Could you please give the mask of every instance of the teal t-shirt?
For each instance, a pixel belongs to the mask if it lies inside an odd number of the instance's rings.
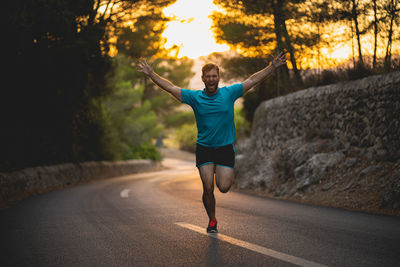
[[[219,88],[216,94],[210,96],[206,94],[204,88],[202,91],[196,90],[181,89],[181,94],[182,102],[191,106],[194,112],[196,120],[198,132],[197,141],[200,145],[211,147],[219,147],[234,143],[235,139],[234,108],[234,103],[239,97],[243,96],[243,84],[239,83],[226,87]]]

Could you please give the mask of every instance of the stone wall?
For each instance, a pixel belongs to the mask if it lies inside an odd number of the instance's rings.
[[[349,167],[359,167],[365,163],[372,164],[380,164],[393,163],[395,167],[400,158],[400,71],[374,76],[355,81],[341,83],[325,86],[311,88],[264,102],[259,106],[255,114],[251,138],[238,143],[236,163],[237,169],[237,185],[241,188],[248,188],[276,193],[288,196],[303,194],[306,189],[316,183],[321,183],[330,170],[346,162]]]
[[[31,168],[27,168],[22,170],[8,173],[0,173],[0,206],[4,206],[7,202],[25,197],[31,194],[49,191],[55,189],[82,182],[91,180],[107,178],[142,172],[156,170],[161,168],[161,164],[150,160],[131,160],[127,161],[107,162],[106,161],[96,162],[85,162],[78,164],[69,163],[56,165]]]

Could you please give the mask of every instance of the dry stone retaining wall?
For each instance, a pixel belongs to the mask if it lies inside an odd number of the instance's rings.
[[[355,81],[341,83],[311,88],[263,102],[257,109],[253,122],[252,134],[250,138],[237,143],[236,171],[237,173],[236,184],[241,188],[271,191],[280,196],[285,196],[298,194],[300,190],[304,191],[310,185],[321,182],[330,169],[341,164],[346,168],[361,166],[360,162],[368,161],[381,162],[392,162],[395,166],[400,159],[400,72],[396,71],[388,74],[369,77]],[[278,175],[281,183],[276,183]]]
[[[337,149],[356,147],[362,150],[369,149],[379,156],[395,159],[400,158],[400,144],[399,140],[400,118],[400,72],[394,72],[387,75],[379,75],[355,81],[336,84],[320,87],[315,87],[262,103],[255,115],[252,133],[252,137],[257,143],[259,149],[266,150],[272,150],[282,147],[287,141],[297,137],[304,137],[308,139],[323,138],[332,139]]]
[[[45,166],[25,169],[18,171],[7,173],[0,173],[0,204],[3,205],[12,199],[19,199],[30,194],[39,192],[48,191],[52,189],[59,188],[69,185],[76,184],[80,182],[98,179],[108,178],[130,174],[160,169],[161,164],[150,160],[128,160],[129,161],[106,162],[108,161],[94,162],[85,162],[78,164],[69,163],[49,166]]]

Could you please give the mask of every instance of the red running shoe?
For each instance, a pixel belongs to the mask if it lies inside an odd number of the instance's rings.
[[[210,221],[208,226],[207,229],[207,233],[215,233],[219,232],[217,230],[217,220],[215,219]]]

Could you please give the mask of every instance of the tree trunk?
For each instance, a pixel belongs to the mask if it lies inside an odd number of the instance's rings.
[[[276,37],[277,42],[277,46],[278,50],[283,51],[285,50],[285,45],[283,41],[282,40],[282,31],[279,19],[279,15],[277,9],[277,5],[274,0],[272,4],[273,5],[274,19],[274,29]]]
[[[321,44],[320,40],[319,40],[317,44],[317,50],[318,48],[317,54],[318,70],[318,81],[322,80],[321,79],[321,61],[320,42]],[[318,35],[320,39],[321,33],[320,35],[320,22],[317,22]]]
[[[390,17],[390,24],[388,38],[388,43],[386,48],[385,63],[385,68],[388,72],[391,68],[391,55],[392,45],[393,27],[393,23],[396,15],[396,11],[397,1],[395,3],[394,0],[391,0]]]
[[[287,31],[285,21],[283,21],[283,31],[286,43],[287,48],[290,55],[290,60],[292,64],[296,80],[297,80],[298,84],[302,84],[302,80],[301,78],[300,71],[298,70],[296,61],[295,56],[295,52],[293,47],[291,43],[291,39]]]
[[[277,4],[275,0],[272,2],[274,21],[274,29],[276,37],[277,43],[277,50],[282,51],[286,50],[285,47],[282,36],[282,32],[278,11]],[[289,75],[289,70],[286,64],[282,67],[284,71],[280,70],[276,70],[275,73],[276,77],[276,91],[278,96],[280,93],[280,88],[282,85],[281,80],[285,79],[287,83]],[[283,75],[281,75],[281,72],[283,72]]]
[[[358,45],[359,61],[360,65],[364,65],[362,53],[361,46],[360,33],[358,23],[357,6],[355,2],[355,0],[352,0],[352,15],[353,21],[354,19],[356,33]]]
[[[290,55],[290,60],[292,64],[294,73],[295,74],[295,78],[298,84],[302,84],[302,82],[299,70],[298,70],[294,53],[294,49],[291,43],[291,39],[288,33],[286,26],[285,19],[282,8],[282,1],[277,0],[279,1],[274,1],[273,6],[274,15],[275,31],[277,35],[277,39],[279,35],[279,37],[278,46],[279,44],[283,47],[286,47]]]
[[[374,19],[374,46],[373,63],[373,71],[375,71],[376,67],[376,61],[377,47],[378,31],[378,27],[377,10],[377,0],[373,0]]]
[[[353,64],[353,68],[357,67],[356,66],[355,58],[354,47],[354,34],[353,34],[354,32],[352,22],[352,20],[350,20],[351,32],[352,48],[352,54]]]

